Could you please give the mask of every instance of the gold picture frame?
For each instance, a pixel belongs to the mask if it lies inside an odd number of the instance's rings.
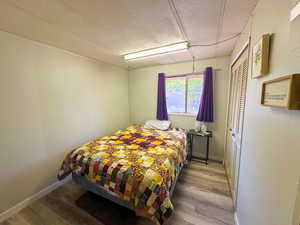
[[[262,86],[262,90],[261,103],[263,106],[276,107],[291,110],[300,110],[300,74],[294,74],[282,77],[272,80],[264,82]]]
[[[264,34],[254,46],[252,50],[252,79],[255,79],[265,75],[269,73],[269,55],[270,43],[270,39],[271,35],[269,34]]]

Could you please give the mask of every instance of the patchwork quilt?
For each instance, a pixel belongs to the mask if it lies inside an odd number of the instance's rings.
[[[101,186],[117,194],[121,199],[129,201],[135,206],[136,215],[148,217],[161,225],[171,214],[174,209],[169,197],[169,192],[173,182],[175,181],[180,169],[186,158],[186,133],[182,130],[175,130],[163,131],[159,130],[145,129],[140,126],[135,125],[127,128],[128,129],[118,131],[112,135],[99,138],[87,143],[80,147],[73,150],[65,157],[58,175],[59,180],[64,178],[72,172],[84,177],[88,180]]]

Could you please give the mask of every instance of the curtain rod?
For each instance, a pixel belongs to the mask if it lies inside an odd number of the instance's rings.
[[[183,77],[193,75],[197,75],[202,74],[205,72],[203,71],[201,72],[195,72],[189,73],[181,74],[167,75],[166,78],[181,77]],[[215,71],[219,71],[222,69],[212,69]]]
[[[179,74],[173,75],[167,75],[166,78],[179,77],[183,77],[191,75],[196,75],[203,74],[203,72],[194,72],[192,73]]]

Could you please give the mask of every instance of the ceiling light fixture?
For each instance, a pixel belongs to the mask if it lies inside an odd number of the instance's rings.
[[[186,50],[189,48],[189,43],[187,42],[180,42],[182,43],[178,43],[170,45],[157,48],[150,49],[124,55],[124,59],[126,60],[130,60],[144,57],[157,55],[169,53],[175,53],[179,51]]]

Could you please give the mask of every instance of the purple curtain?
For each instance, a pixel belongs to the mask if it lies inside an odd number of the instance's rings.
[[[158,76],[158,85],[157,102],[157,112],[156,116],[157,120],[168,120],[167,106],[166,101],[166,96],[165,79],[165,74],[163,73],[159,73]]]
[[[196,120],[198,121],[205,122],[212,122],[214,121],[213,114],[214,114],[213,109],[213,71],[212,67],[207,67],[204,73],[204,79],[203,90],[202,94],[201,101],[198,113]]]

